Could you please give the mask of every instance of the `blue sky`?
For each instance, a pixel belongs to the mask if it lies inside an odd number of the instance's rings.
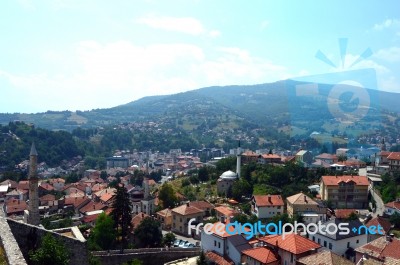
[[[85,110],[115,106],[135,100],[145,96],[170,94],[212,85],[246,85],[270,82],[294,77],[323,74],[352,69],[375,68],[377,75],[378,89],[400,93],[400,1],[204,1],[198,0],[142,1],[36,0],[6,0],[0,2],[0,112],[35,112],[51,110]],[[342,68],[338,38],[348,38],[347,53],[344,66]],[[372,49],[373,55],[350,68],[351,63],[367,48]],[[339,67],[333,67],[314,57],[319,49]]]

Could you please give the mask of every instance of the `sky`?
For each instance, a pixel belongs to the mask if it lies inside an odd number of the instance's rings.
[[[292,78],[368,68],[375,68],[377,84],[376,89],[400,93],[400,1],[337,1],[264,1],[220,0],[216,1],[188,0],[119,0],[115,1],[95,0],[5,0],[0,2],[0,113],[22,112],[26,113],[43,112],[49,110],[86,110],[111,107],[127,103],[146,96],[172,94],[209,86],[224,85],[248,85],[272,82]],[[369,49],[365,58],[352,65],[363,52]],[[317,51],[327,57],[325,61],[316,58]],[[347,45],[339,45],[339,39],[347,39]]]

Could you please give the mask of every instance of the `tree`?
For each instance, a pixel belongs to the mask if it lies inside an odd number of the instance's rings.
[[[114,223],[113,219],[109,216],[108,216],[103,212],[98,216],[96,220],[96,224],[91,233],[88,242],[90,248],[96,250],[100,249],[105,250],[106,250],[110,249],[116,237],[116,234],[114,229]]]
[[[200,255],[197,259],[196,264],[199,265],[207,265],[208,263],[206,259],[206,257],[203,251],[201,251]]]
[[[163,241],[163,245],[165,245],[169,247],[171,247],[171,246],[176,239],[176,237],[173,233],[169,232],[170,233],[165,234],[162,241]]]
[[[400,213],[399,215],[396,211],[395,213],[391,215],[390,219],[389,219],[391,224],[393,224],[397,229],[400,228]]]
[[[205,182],[208,181],[209,177],[208,176],[208,171],[206,167],[201,167],[198,172],[198,178],[201,182]]]
[[[248,196],[252,194],[252,187],[249,182],[242,178],[241,178],[234,183],[232,187],[232,195],[235,200],[242,200],[242,196]]]
[[[131,227],[131,213],[132,207],[130,199],[125,187],[121,186],[117,186],[116,196],[115,196],[112,207],[113,209],[111,213],[114,222],[114,226],[117,232],[122,238],[122,247],[126,246],[126,238],[129,232],[129,228]]]
[[[34,264],[41,265],[65,265],[69,264],[69,258],[70,254],[62,242],[54,237],[51,233],[47,233],[42,239],[41,242],[40,247],[34,251],[31,251],[29,254],[30,259]]]
[[[355,212],[351,212],[347,218],[346,217],[346,221],[357,220],[359,219],[356,213]]]
[[[178,200],[175,194],[175,192],[172,186],[168,183],[164,183],[161,187],[159,193],[159,198],[162,202],[163,207],[164,209],[169,207],[173,208],[175,207]]]
[[[141,247],[158,247],[161,245],[162,239],[162,234],[160,228],[160,223],[156,220],[150,217],[146,217],[137,227],[134,231],[135,240],[137,240],[137,244]]]

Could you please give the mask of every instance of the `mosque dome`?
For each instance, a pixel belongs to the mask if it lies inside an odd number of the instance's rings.
[[[234,172],[230,170],[229,170],[225,172],[220,176],[220,179],[235,179],[237,178],[237,174]]]

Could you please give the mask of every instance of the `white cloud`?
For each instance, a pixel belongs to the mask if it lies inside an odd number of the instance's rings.
[[[18,74],[4,71],[0,73],[0,79],[6,79],[11,85],[13,93],[22,95],[37,105],[31,108],[36,111],[74,109],[87,109],[116,106],[146,96],[176,93],[207,86],[217,85],[250,84],[270,82],[289,77],[284,67],[272,63],[262,58],[255,57],[245,50],[233,47],[226,47],[218,48],[209,53],[205,53],[203,49],[197,46],[182,43],[139,46],[127,41],[120,41],[106,44],[102,44],[95,41],[85,41],[76,44],[73,62],[79,62],[72,67],[80,70],[69,74],[62,70],[53,69],[53,74],[46,73]],[[60,65],[65,59],[61,53],[52,52],[44,55],[53,60],[60,60]],[[0,106],[4,104],[0,97]]]
[[[137,22],[144,24],[153,28],[166,30],[171,31],[175,31],[195,35],[199,35],[205,33],[205,29],[200,21],[194,18],[186,17],[179,18],[171,17],[145,17],[137,19]]]
[[[380,23],[374,25],[373,28],[375,30],[380,31],[386,28],[395,27],[396,27],[400,26],[400,20],[396,19],[386,19],[386,20]]]
[[[374,56],[375,57],[382,60],[389,62],[400,62],[400,47],[389,47],[391,48],[383,49],[382,49],[375,53]]]

